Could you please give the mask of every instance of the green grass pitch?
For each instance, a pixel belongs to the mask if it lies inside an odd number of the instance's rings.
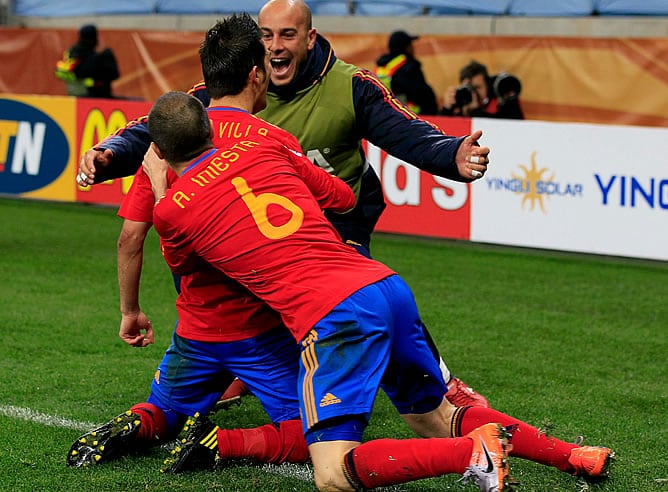
[[[452,371],[487,397],[495,407],[569,441],[582,434],[587,444],[611,446],[617,454],[609,480],[592,485],[541,465],[511,457],[511,474],[520,482],[519,491],[668,491],[668,267],[666,263],[498,247],[461,242],[407,238],[378,234],[373,241],[373,255],[399,272],[412,287],[424,319]],[[70,469],[64,465],[69,446],[89,425],[101,423],[146,398],[153,373],[169,342],[175,319],[174,290],[154,233],[148,237],[140,303],[154,323],[157,343],[143,350],[127,346],[117,337],[119,322],[115,248],[121,222],[111,208],[1,198],[0,203],[0,300],[2,307],[0,338],[0,482],[3,490],[20,491],[302,491],[313,490],[307,466],[258,467],[240,466],[217,471],[171,476],[158,472],[166,452],[162,448],[88,469]],[[380,394],[366,437],[413,437],[384,396]],[[248,427],[268,422],[256,400],[247,396],[241,406],[214,416],[222,427]],[[393,487],[396,491],[478,490],[458,484],[455,475]]]

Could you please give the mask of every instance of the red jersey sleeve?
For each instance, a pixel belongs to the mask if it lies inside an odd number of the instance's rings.
[[[154,196],[150,180],[143,170],[143,167],[140,166],[137,172],[134,176],[132,184],[121,204],[117,215],[125,219],[140,222],[152,224],[153,220]],[[167,170],[167,180],[168,186],[171,186],[178,176],[170,169]]]
[[[344,181],[337,177],[330,174],[312,162],[302,153],[286,146],[290,159],[298,175],[305,183],[322,209],[342,213],[350,210],[355,207],[356,199],[355,195],[352,190]]]
[[[124,198],[119,209],[118,214],[122,218],[138,222],[152,223],[154,199],[150,181],[147,175],[143,171],[141,166],[135,175],[131,186],[127,194]]]

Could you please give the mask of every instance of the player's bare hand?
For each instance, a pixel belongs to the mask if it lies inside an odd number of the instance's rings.
[[[94,184],[96,171],[99,169],[103,169],[111,163],[113,158],[113,152],[109,149],[91,148],[82,155],[79,164],[79,168],[76,179],[78,185],[82,187],[88,186]]]
[[[166,193],[167,187],[167,177],[168,163],[157,154],[155,150],[155,144],[152,143],[145,155],[142,163],[143,171],[149,178],[151,182],[156,201],[160,199]]]
[[[139,347],[145,347],[154,342],[154,335],[151,322],[143,312],[140,311],[135,313],[122,314],[119,336],[124,342],[132,346]]]
[[[144,171],[151,180],[159,175],[166,174],[168,166],[167,162],[158,155],[155,150],[155,145],[153,142],[145,154],[142,164]]]
[[[478,141],[482,135],[482,130],[477,130],[464,139],[458,150],[456,157],[456,163],[458,171],[463,178],[473,180],[481,178],[487,170],[489,163],[489,157],[490,149],[487,147],[481,147]]]

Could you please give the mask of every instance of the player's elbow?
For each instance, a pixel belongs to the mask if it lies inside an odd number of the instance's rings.
[[[123,228],[117,241],[117,251],[122,252],[134,252],[142,250],[146,236],[146,231],[130,230]]]

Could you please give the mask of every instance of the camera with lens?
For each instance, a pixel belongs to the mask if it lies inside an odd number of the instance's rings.
[[[455,105],[459,107],[464,107],[471,103],[475,94],[475,89],[469,84],[463,84],[456,88],[455,95]]]
[[[518,97],[522,88],[520,80],[510,73],[503,72],[488,78],[488,86],[490,94],[492,94],[499,100],[499,104],[504,104],[509,101]],[[456,88],[455,95],[455,105],[459,107],[463,107],[470,104],[475,96],[475,90],[471,84],[463,84]]]
[[[500,104],[503,104],[518,97],[521,93],[522,87],[520,80],[510,73],[502,72],[495,76],[491,77],[491,81],[490,85]]]

